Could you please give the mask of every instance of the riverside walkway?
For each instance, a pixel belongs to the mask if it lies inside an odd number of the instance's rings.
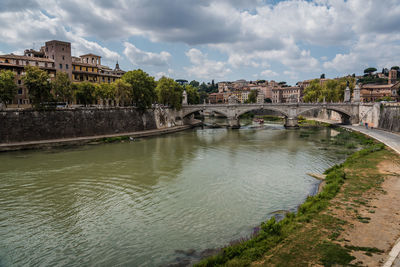
[[[342,125],[342,127],[365,134],[383,143],[395,151],[400,155],[400,134],[377,129],[366,128],[365,126],[358,126]],[[400,237],[396,242],[389,254],[389,257],[383,266],[384,267],[400,267]]]

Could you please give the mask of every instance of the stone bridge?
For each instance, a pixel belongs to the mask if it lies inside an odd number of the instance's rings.
[[[245,113],[255,110],[265,110],[274,111],[285,117],[285,127],[298,127],[298,116],[310,111],[323,109],[335,111],[341,115],[343,125],[344,124],[354,124],[359,123],[359,103],[273,103],[251,104],[234,104],[211,104],[189,105],[183,105],[179,115],[183,119],[184,119],[196,112],[202,111],[218,113],[226,117],[231,128],[240,128],[239,116]]]

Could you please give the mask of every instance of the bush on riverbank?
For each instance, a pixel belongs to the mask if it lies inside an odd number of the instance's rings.
[[[358,144],[364,148],[352,154],[343,164],[333,166],[325,171],[326,176],[325,180],[326,184],[322,192],[314,196],[309,196],[303,204],[299,206],[297,214],[292,213],[288,213],[284,219],[278,222],[274,216],[266,222],[262,223],[258,234],[248,239],[234,245],[223,248],[219,254],[201,261],[197,266],[246,266],[266,255],[273,255],[271,251],[276,250],[278,245],[282,243],[291,236],[297,236],[298,247],[291,248],[290,253],[279,252],[282,254],[277,256],[281,263],[293,264],[299,256],[297,253],[303,253],[304,251],[298,252],[306,246],[310,246],[310,258],[327,266],[332,266],[336,264],[343,265],[349,264],[354,258],[350,255],[351,249],[339,245],[327,240],[319,243],[321,224],[331,231],[330,238],[333,241],[340,233],[341,225],[345,223],[334,217],[321,213],[329,207],[333,198],[337,195],[347,178],[347,169],[358,168],[362,168],[365,164],[366,159],[371,157],[375,153],[384,149],[384,145],[380,143],[376,143],[371,139],[361,134],[350,132],[342,129],[335,139],[338,144],[343,144],[355,138]],[[317,221],[307,235],[302,235],[306,223],[313,221]],[[304,255],[300,255],[305,264],[308,259]],[[353,191],[360,190],[353,187]]]

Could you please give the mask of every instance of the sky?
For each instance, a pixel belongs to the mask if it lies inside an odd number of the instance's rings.
[[[325,72],[327,79],[355,73],[360,75],[366,67],[382,68],[400,65],[400,0],[290,0],[284,1],[262,0],[41,0],[0,0],[0,54],[22,54],[25,49],[38,49],[48,40],[58,40],[72,42],[72,55],[77,56],[90,52],[100,55],[104,64],[114,67],[117,60],[123,70],[142,69],[158,79],[163,76],[179,79],[206,81],[232,81],[240,79],[285,81],[292,85],[299,81],[316,78]]]

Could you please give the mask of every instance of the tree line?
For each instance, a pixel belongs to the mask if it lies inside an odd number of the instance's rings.
[[[75,102],[86,106],[94,104],[112,102],[119,106],[135,106],[141,109],[149,108],[155,103],[162,104],[177,109],[181,109],[183,91],[186,90],[189,104],[199,104],[201,97],[199,91],[200,86],[197,81],[192,81],[190,85],[182,86],[171,78],[163,77],[156,81],[155,78],[140,69],[126,72],[121,78],[112,83],[102,83],[100,84],[86,81],[78,83],[72,83],[67,74],[62,72],[57,73],[55,79],[51,80],[48,73],[35,66],[27,66],[25,69],[25,74],[22,79],[29,93],[29,97],[33,107],[38,109],[48,107],[50,104],[60,102],[67,103],[71,103]],[[6,105],[11,103],[17,93],[18,88],[15,82],[15,73],[9,70],[0,71],[0,102]]]
[[[348,83],[351,91],[352,92],[355,86],[356,79],[350,76],[348,77],[344,77],[339,79],[329,80],[322,83],[321,84],[320,79],[315,79],[311,81],[309,86],[304,90],[304,94],[303,101],[306,102],[342,102],[344,99],[344,93]]]

